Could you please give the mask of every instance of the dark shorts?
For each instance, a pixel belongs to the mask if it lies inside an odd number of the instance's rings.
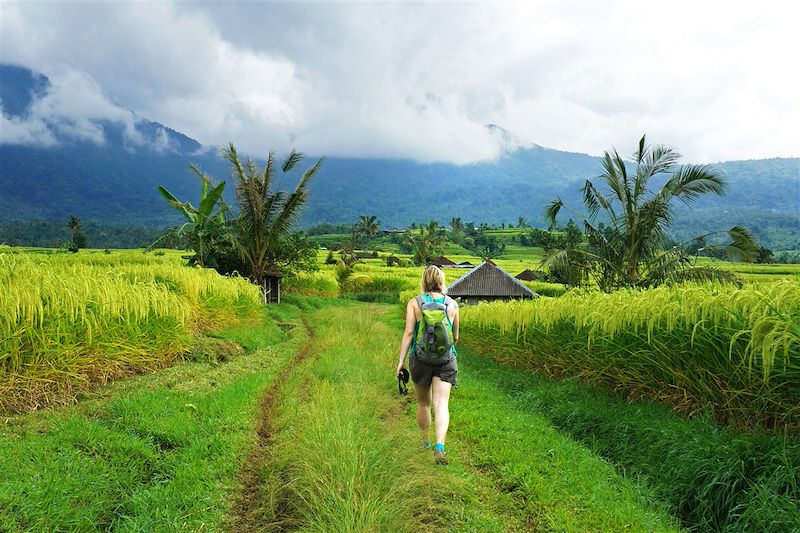
[[[450,383],[457,388],[457,378],[458,370],[457,361],[455,357],[449,362],[442,365],[433,365],[418,361],[415,355],[411,354],[409,358],[409,368],[412,381],[416,384],[427,387],[431,386],[433,376],[439,377],[442,381]]]

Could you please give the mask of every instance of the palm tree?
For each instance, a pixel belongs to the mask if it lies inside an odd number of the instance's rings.
[[[67,225],[72,235],[70,251],[75,252],[80,248],[86,248],[87,244],[87,240],[86,237],[82,231],[81,223],[80,219],[74,216],[69,217]]]
[[[379,233],[380,229],[380,221],[373,215],[369,216],[361,215],[358,222],[354,225],[353,229],[356,239],[360,236],[364,236],[367,240],[367,241]]]
[[[406,243],[411,249],[413,257],[413,262],[418,265],[424,265],[440,252],[443,243],[445,239],[444,228],[432,219],[426,226],[421,226],[418,231],[407,230],[405,234],[405,239]]]
[[[676,199],[689,204],[702,195],[711,193],[719,195],[724,194],[725,180],[718,171],[707,165],[677,165],[680,154],[671,147],[647,144],[646,137],[642,135],[630,168],[616,151],[604,153],[600,178],[602,190],[588,179],[582,187],[583,201],[588,217],[584,218],[585,233],[593,244],[591,249],[551,250],[544,262],[552,267],[569,265],[595,277],[602,290],[610,290],[619,286],[647,287],[657,285],[666,281],[701,277],[729,278],[724,273],[692,267],[680,246],[667,247],[668,239],[667,232],[673,217],[671,202]],[[729,256],[748,258],[754,251],[756,246],[748,230],[740,226],[736,226],[727,231],[732,241],[725,247]],[[564,204],[558,197],[544,211],[552,229]],[[650,190],[651,182],[656,175],[666,175],[666,183],[656,191]],[[607,225],[602,232],[594,225],[600,213]]]
[[[527,227],[527,222],[525,218],[526,217],[519,216],[517,222],[517,227],[519,228],[523,228]]]
[[[80,219],[74,216],[70,216],[67,225],[70,230],[73,234],[81,230],[81,223]]]
[[[323,160],[319,159],[315,164],[305,170],[293,192],[277,191],[272,190],[279,173],[286,175],[301,163],[304,157],[302,153],[292,150],[280,166],[276,161],[276,154],[270,150],[264,169],[260,169],[257,163],[249,157],[243,162],[239,157],[235,147],[232,143],[223,150],[223,157],[228,160],[233,168],[232,176],[237,180],[236,195],[239,214],[233,222],[233,243],[247,267],[249,277],[261,286],[266,300],[267,296],[267,278],[275,268],[276,258],[275,254],[280,240],[288,236],[301,207],[307,198],[307,187],[310,180],[320,168]]]
[[[338,287],[340,296],[346,296],[351,286],[356,283],[363,282],[368,282],[372,280],[368,275],[355,275],[354,268],[354,264],[350,264],[339,258],[334,268],[334,272]]]

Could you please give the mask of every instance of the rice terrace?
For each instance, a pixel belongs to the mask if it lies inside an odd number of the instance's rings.
[[[640,3],[530,2],[518,3],[8,2],[0,9],[0,532],[571,532],[800,533],[800,159],[796,144],[798,72],[786,50],[798,50],[795,3],[673,3],[653,9]]]

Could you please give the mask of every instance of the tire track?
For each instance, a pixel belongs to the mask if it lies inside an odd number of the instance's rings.
[[[282,387],[293,370],[301,365],[309,356],[315,337],[315,332],[309,325],[305,316],[301,316],[302,325],[306,333],[306,341],[267,388],[260,403],[259,417],[256,441],[250,451],[240,474],[242,487],[231,509],[231,518],[227,521],[226,530],[247,533],[268,530],[282,530],[287,529],[280,523],[264,524],[261,518],[262,510],[261,499],[264,482],[265,465],[270,461],[270,448],[273,442],[273,427],[272,414],[277,402],[281,395]]]

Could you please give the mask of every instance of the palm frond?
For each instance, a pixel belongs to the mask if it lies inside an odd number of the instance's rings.
[[[684,203],[689,204],[700,196],[710,193],[720,195],[724,194],[726,182],[721,173],[709,165],[685,165],[674,172],[659,194],[668,200],[673,197],[681,199]]]
[[[545,220],[549,223],[549,227],[552,229],[556,224],[556,219],[560,211],[563,206],[563,201],[558,197],[546,206],[544,213]]]
[[[268,154],[267,160],[262,177],[264,185],[268,191],[275,175],[275,151],[270,150]]]
[[[634,154],[633,158],[635,162],[639,165],[643,162],[647,149],[646,138],[646,134],[643,134],[639,141],[638,146],[638,151]]]
[[[730,283],[742,287],[743,285],[742,279],[739,276],[732,272],[709,266],[702,266],[698,267],[690,267],[678,270],[672,277],[672,281],[679,282],[689,281],[702,282],[709,282]]]
[[[613,158],[609,152],[605,152],[601,164],[603,171],[599,177],[604,180],[609,187],[614,193],[619,201],[624,205],[626,196],[624,189],[624,181],[620,172],[617,166],[617,159]]]
[[[293,168],[301,162],[305,155],[301,152],[297,152],[294,148],[292,150],[285,160],[282,166],[282,172],[286,173],[290,172]]]
[[[754,259],[758,251],[759,246],[752,234],[746,227],[736,225],[728,230],[728,234],[731,240],[724,248],[729,259],[738,259],[744,261],[750,261]]]
[[[590,219],[594,219],[601,208],[603,208],[609,215],[613,215],[610,204],[606,198],[604,198],[594,186],[591,181],[587,180],[586,181],[582,189],[583,195],[583,201],[586,207]]]
[[[677,162],[681,155],[671,147],[662,145],[658,145],[648,149],[642,161],[639,162],[636,179],[634,185],[633,197],[635,202],[646,191],[649,180],[654,176],[661,173],[670,172]]]
[[[235,147],[232,142],[228,147],[222,149],[223,158],[230,162],[234,169],[233,176],[239,178],[239,180],[245,180],[246,176],[243,165],[242,165]]]

